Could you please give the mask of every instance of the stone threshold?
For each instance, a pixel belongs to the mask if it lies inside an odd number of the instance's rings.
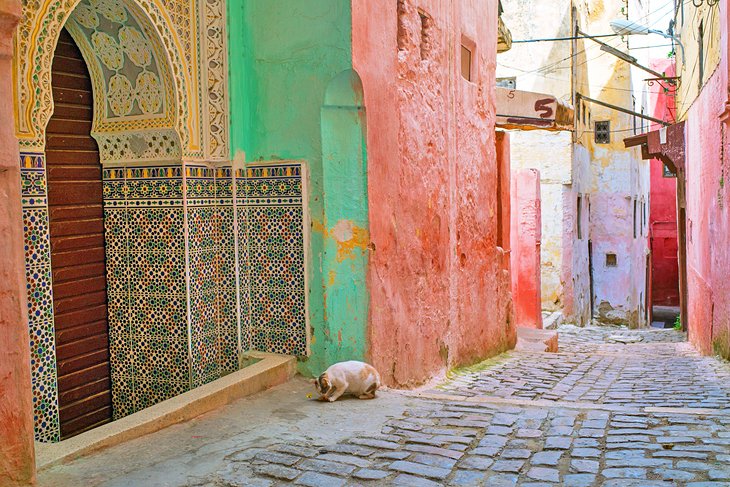
[[[668,407],[660,407],[650,406],[638,408],[637,407],[608,404],[569,401],[531,400],[527,399],[507,398],[492,396],[471,396],[411,391],[399,391],[406,396],[429,400],[446,401],[477,404],[484,404],[507,405],[546,408],[556,408],[598,410],[627,414],[683,414],[705,416],[730,416],[730,409],[694,408]]]
[[[96,451],[155,432],[171,425],[189,420],[193,418],[221,407],[236,400],[262,391],[283,383],[292,378],[296,372],[296,358],[291,356],[258,352],[247,352],[247,357],[259,359],[259,361],[240,370],[145,409],[57,443],[35,443],[37,469],[41,470],[82,457]]]

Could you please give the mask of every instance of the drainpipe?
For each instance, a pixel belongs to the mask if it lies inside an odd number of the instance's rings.
[[[0,127],[0,248],[2,252],[0,260],[0,396],[0,485],[7,487],[35,485],[35,459],[33,437],[33,416],[27,307],[21,202],[20,166],[17,140],[14,133],[13,94],[12,81],[13,32],[21,16],[21,5],[19,0],[0,0],[0,120],[6,121]]]

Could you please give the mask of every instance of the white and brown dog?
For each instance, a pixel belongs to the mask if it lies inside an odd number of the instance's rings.
[[[312,380],[320,396],[318,400],[333,402],[346,393],[353,395],[361,399],[372,399],[381,384],[380,376],[376,369],[370,365],[359,361],[345,361],[333,365],[317,378]]]

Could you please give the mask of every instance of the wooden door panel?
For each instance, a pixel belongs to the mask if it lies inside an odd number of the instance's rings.
[[[64,28],[60,36],[52,67],[52,82],[54,101],[54,113],[47,127],[46,151],[54,306],[61,434],[64,439],[109,421],[112,417],[109,357],[108,320],[101,169],[96,141],[90,135],[93,107],[92,86],[86,65],[71,36]]]

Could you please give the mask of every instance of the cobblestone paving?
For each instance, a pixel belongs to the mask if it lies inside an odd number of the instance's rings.
[[[671,413],[646,414],[636,411],[615,412],[558,407],[549,409],[524,406],[511,406],[422,400],[422,404],[384,426],[381,433],[358,437],[333,445],[276,444],[268,448],[253,448],[230,454],[227,470],[211,478],[194,481],[189,485],[276,485],[289,482],[312,486],[340,486],[356,484],[434,486],[438,485],[541,486],[650,486],[659,485],[730,486],[730,416]]]
[[[436,390],[413,398],[405,414],[384,424],[381,430],[332,444],[281,443],[236,451],[227,455],[224,469],[211,477],[191,478],[188,486],[268,486],[290,484],[309,486],[382,485],[430,486],[447,485],[607,487],[673,485],[692,487],[730,486],[730,368],[728,364],[694,354],[678,332],[634,332],[602,329],[574,330],[570,327],[561,329],[561,354],[510,353],[484,363],[481,370],[463,372]],[[645,338],[638,344],[617,344],[610,339],[618,333],[629,335],[642,334]]]
[[[730,409],[730,366],[713,358],[699,356],[683,338],[683,334],[674,330],[640,331],[617,329],[589,328],[583,330],[570,326],[560,328],[560,353],[552,354],[525,352],[511,352],[486,362],[484,370],[462,373],[452,381],[439,387],[443,391],[465,396],[484,395],[513,398],[576,401],[637,407],[655,406],[662,407],[716,408]],[[611,336],[642,337],[643,342],[624,344],[610,341]]]

